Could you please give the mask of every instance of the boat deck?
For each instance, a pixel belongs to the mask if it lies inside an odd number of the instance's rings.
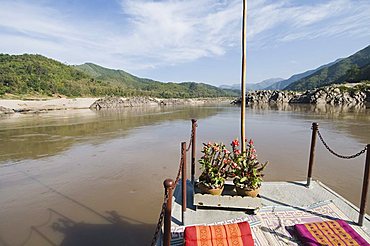
[[[370,218],[366,214],[362,228],[357,225],[359,213],[359,209],[319,181],[312,181],[310,188],[305,187],[305,182],[264,182],[260,192],[262,207],[254,212],[250,210],[235,209],[225,208],[197,207],[193,205],[193,186],[189,180],[187,183],[187,210],[184,215],[184,223],[182,223],[181,192],[181,183],[180,181],[174,192],[173,198],[172,215],[172,225],[173,237],[182,232],[185,226],[190,225],[219,223],[230,221],[239,221],[246,220],[250,222],[255,239],[257,245],[297,245],[297,242],[292,235],[288,233],[290,226],[299,223],[313,222],[331,219],[342,219],[346,221],[366,240],[370,242]]]

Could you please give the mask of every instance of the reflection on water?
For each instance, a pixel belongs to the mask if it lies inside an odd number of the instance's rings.
[[[280,112],[289,114],[289,117],[300,119],[307,119],[313,121],[321,121],[325,119],[328,122],[323,122],[326,128],[328,123],[332,125],[332,129],[342,133],[345,132],[365,144],[369,143],[370,129],[369,125],[370,112],[369,108],[362,105],[348,106],[346,105],[334,107],[326,104],[321,105],[307,104],[262,104],[260,105],[250,105],[250,111],[254,114],[269,114],[272,112]]]
[[[180,141],[188,141],[190,134],[190,118],[198,118],[198,158],[202,142],[217,141],[228,143],[239,134],[240,108],[225,106],[133,108],[117,111],[92,111],[88,110],[58,111],[37,115],[16,115],[0,118],[0,245],[67,245],[92,244],[116,245],[122,242],[126,245],[148,245],[154,231],[163,197],[163,179],[176,176],[179,161]],[[304,180],[306,176],[312,121],[318,122],[323,135],[332,148],[343,154],[353,154],[370,142],[370,121],[369,108],[320,107],[311,105],[279,105],[271,106],[261,105],[247,108],[246,132],[248,137],[254,139],[259,159],[270,163],[266,170],[266,180]],[[318,178],[355,204],[359,204],[360,190],[365,156],[352,160],[342,160],[332,156],[318,141],[314,177]]]
[[[89,110],[69,111],[57,111],[52,113],[39,115],[20,115],[10,116],[5,119],[0,119],[0,138],[7,141],[0,141],[0,163],[13,160],[31,159],[54,155],[69,148],[76,143],[90,141],[96,143],[100,143],[112,138],[125,135],[132,129],[150,125],[154,125],[166,121],[181,120],[185,120],[193,118],[201,119],[215,114],[221,109],[206,107],[179,107],[175,108],[167,107],[144,107],[140,108],[130,108],[122,110],[109,110],[93,111]]]

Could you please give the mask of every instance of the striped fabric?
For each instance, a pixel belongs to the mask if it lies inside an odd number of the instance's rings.
[[[203,226],[194,226],[186,227],[184,234],[184,241],[186,246],[232,246],[253,246],[254,244],[252,236],[250,227],[248,222],[242,222],[240,223],[223,225]]]
[[[355,246],[361,246],[370,245],[355,231],[343,220],[331,220],[327,221],[314,223],[298,224],[294,226],[297,233],[297,235],[303,244],[309,246],[327,245],[334,246],[344,246],[348,245]]]

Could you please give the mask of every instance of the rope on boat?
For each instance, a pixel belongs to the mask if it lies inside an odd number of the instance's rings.
[[[357,157],[365,153],[367,149],[367,146],[365,146],[362,150],[355,154],[351,155],[342,155],[337,153],[332,149],[330,148],[323,138],[318,128],[317,133],[319,137],[319,138],[327,150],[334,155],[340,158],[345,159],[352,159]]]
[[[161,229],[163,224],[164,215],[167,204],[168,199],[169,199],[167,191],[166,190],[164,197],[163,203],[162,204],[162,208],[159,217],[155,232],[151,243],[151,246],[155,246]],[[182,152],[181,157],[179,164],[179,168],[178,170],[176,179],[173,187],[176,187],[179,181],[181,174],[182,168],[184,164],[184,160],[182,157],[184,153],[183,154]],[[187,153],[190,149],[192,144],[192,141],[194,136],[194,132],[192,129],[191,134],[191,136],[189,141],[189,145],[186,151]],[[195,124],[195,128],[196,127],[199,125]]]

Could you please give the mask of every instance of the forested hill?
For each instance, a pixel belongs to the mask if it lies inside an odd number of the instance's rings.
[[[330,66],[321,69],[308,76],[301,79],[291,84],[284,89],[286,90],[306,90],[320,87],[332,84],[335,84],[347,82],[353,83],[362,81],[366,80],[370,80],[370,45],[365,48],[352,55],[337,62]]]
[[[131,88],[136,88],[141,87],[149,83],[158,83],[158,81],[147,79],[140,78],[130,74],[122,70],[115,70],[107,68],[91,63],[85,63],[85,64],[73,66],[77,69],[85,73],[98,80],[106,81],[115,84],[120,84],[126,87]]]
[[[281,90],[285,88],[296,81],[297,81],[310,75],[326,67],[328,67],[334,64],[340,60],[339,58],[337,61],[332,62],[328,64],[323,65],[315,69],[309,70],[302,73],[292,75],[291,77],[285,80],[282,80],[273,84],[265,89],[268,90]]]
[[[146,92],[150,91],[152,96],[167,98],[198,97],[210,97],[233,96],[237,95],[239,91],[235,90],[222,89],[207,84],[191,82],[175,83],[164,83],[144,78],[140,78],[130,74],[122,70],[115,70],[102,67],[92,63],[86,63],[75,67],[79,70],[89,75],[95,79],[107,82],[115,86],[122,86],[130,95],[136,91]]]
[[[147,79],[142,79],[120,70],[114,70],[105,68],[91,63],[75,66],[70,66],[44,56],[31,54],[17,55],[0,54],[0,96],[9,93],[9,94],[22,95],[28,94],[35,95],[46,95],[51,96],[57,94],[74,97],[115,95],[120,96],[147,96],[167,98],[210,97],[215,97],[236,96],[237,92],[230,90],[221,89],[210,85],[199,83],[190,82],[184,83],[164,83]]]

